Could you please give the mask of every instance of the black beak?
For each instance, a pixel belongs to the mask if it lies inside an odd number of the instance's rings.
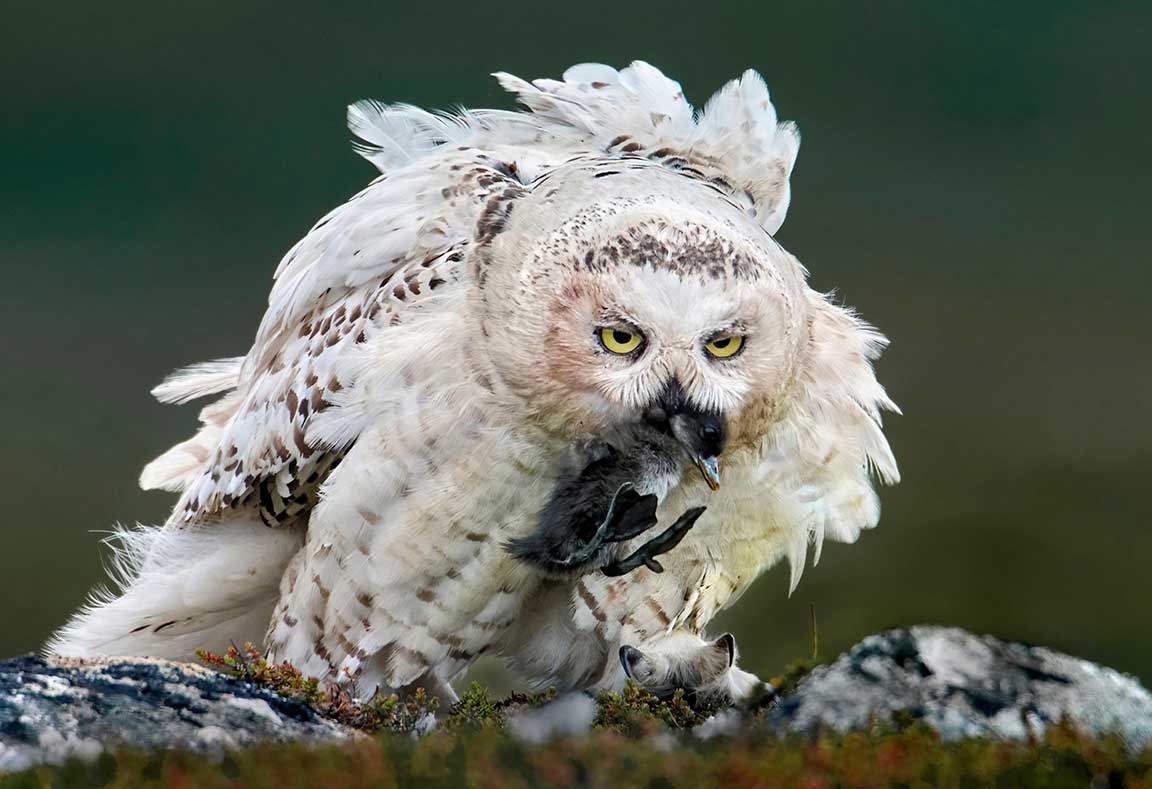
[[[719,488],[719,457],[723,450],[726,436],[724,417],[718,412],[701,409],[687,398],[680,383],[674,378],[646,414],[648,421],[669,432],[682,445],[710,488],[715,491]]]

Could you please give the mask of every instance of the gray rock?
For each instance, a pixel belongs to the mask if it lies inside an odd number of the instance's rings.
[[[19,770],[37,764],[59,764],[71,757],[95,758],[107,748],[123,743],[142,748],[178,747],[212,754],[258,742],[298,740],[316,742],[347,739],[355,733],[319,717],[305,705],[282,698],[276,694],[193,665],[146,659],[97,660],[43,659],[29,656],[0,662],[0,772]]]
[[[1082,731],[1096,735],[1119,734],[1133,751],[1152,743],[1152,694],[1131,677],[1093,663],[1048,649],[1007,642],[955,628],[920,626],[870,636],[828,666],[816,670],[769,714],[769,722],[790,731],[807,734],[823,726],[841,732],[866,729],[872,720],[887,720],[897,712],[925,722],[947,740],[975,736],[1017,741],[1038,734],[1065,717]]]

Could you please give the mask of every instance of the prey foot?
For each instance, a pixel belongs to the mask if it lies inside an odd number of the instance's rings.
[[[513,556],[551,574],[564,575],[579,574],[594,570],[606,560],[606,552],[614,545],[634,538],[656,525],[657,496],[637,494],[631,482],[622,482],[610,494],[606,509],[603,502],[586,496],[572,495],[555,497],[542,514],[540,527],[526,537],[510,540],[505,547]]]
[[[644,423],[617,431],[609,442],[598,438],[575,445],[567,469],[560,473],[551,496],[540,512],[533,532],[506,542],[505,547],[514,557],[552,576],[571,577],[604,568],[609,575],[619,576],[643,565],[658,573],[664,569],[654,557],[674,549],[701,514],[703,507],[687,511],[673,525],[623,559],[619,559],[619,544],[632,540],[656,525],[657,500],[679,481],[684,467],[683,451],[675,437]]]
[[[610,563],[601,569],[604,574],[611,577],[621,576],[643,565],[653,572],[658,573],[663,572],[663,566],[655,559],[657,555],[668,552],[677,546],[707,508],[701,506],[692,508],[683,513],[674,523],[658,535],[646,542],[625,558]]]

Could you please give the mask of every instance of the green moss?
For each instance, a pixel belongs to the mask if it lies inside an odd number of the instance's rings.
[[[791,693],[800,683],[804,679],[816,669],[826,663],[825,659],[817,656],[793,662],[787,665],[779,675],[771,677],[768,681],[775,690],[778,696],[783,697]]]
[[[271,690],[283,696],[317,707],[323,704],[325,694],[321,690],[317,679],[304,677],[300,671],[286,662],[279,665],[269,664],[261,653],[249,642],[242,650],[233,646],[222,656],[203,650],[196,650],[197,657],[207,666],[222,673]]]
[[[306,704],[320,715],[345,725],[369,732],[385,730],[410,733],[421,719],[438,709],[438,700],[428,696],[423,689],[417,689],[411,697],[402,700],[396,695],[377,694],[366,703],[359,703],[344,687],[329,685],[322,688],[316,679],[304,677],[299,670],[287,663],[269,664],[259,650],[247,643],[242,650],[232,646],[223,656],[200,650],[197,654],[198,658],[208,666],[229,675],[267,689],[286,697]]]
[[[459,700],[450,708],[442,726],[449,731],[464,728],[503,728],[506,722],[505,709],[498,701],[492,698],[488,691],[474,681],[468,690],[461,694]]]
[[[629,680],[621,694],[601,692],[597,700],[597,712],[594,722],[595,726],[610,729],[627,735],[636,736],[652,733],[664,727],[674,730],[690,729],[704,721],[720,708],[715,705],[699,705],[692,703],[682,689],[677,689],[671,698],[662,699],[637,687]]]

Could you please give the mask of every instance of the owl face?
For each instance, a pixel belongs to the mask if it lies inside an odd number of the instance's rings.
[[[577,439],[610,431],[615,426],[640,420],[662,425],[679,438],[709,480],[708,465],[736,440],[763,433],[763,416],[794,378],[807,321],[802,268],[731,204],[721,204],[713,211],[689,210],[661,195],[629,195],[585,204],[526,251],[513,233],[498,253],[521,256],[516,265],[486,280],[485,339],[489,356],[501,379],[520,397],[534,422],[565,438]],[[494,259],[489,270],[500,271]]]
[[[723,414],[727,420],[737,419],[748,399],[764,386],[787,374],[788,331],[791,324],[788,304],[753,283],[656,268],[642,262],[631,261],[602,272],[577,272],[551,301],[544,340],[549,350],[542,372],[561,390],[572,393],[565,410],[585,410],[583,418],[603,423],[636,418],[659,408],[671,389],[701,411]]]

